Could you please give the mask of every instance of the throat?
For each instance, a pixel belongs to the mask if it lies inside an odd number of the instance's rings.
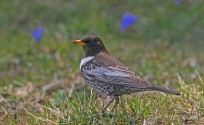
[[[81,67],[87,63],[87,62],[91,61],[94,57],[95,56],[87,56],[89,57],[84,57],[81,61],[80,65],[80,69],[81,71]]]

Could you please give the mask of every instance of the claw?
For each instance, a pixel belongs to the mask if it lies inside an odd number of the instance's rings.
[[[102,112],[102,117],[108,117],[112,118],[114,116],[112,112],[108,113],[104,112]]]

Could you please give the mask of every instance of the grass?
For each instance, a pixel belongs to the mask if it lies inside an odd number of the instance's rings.
[[[204,95],[203,91],[204,87],[204,66],[203,62],[204,58],[203,51],[204,47],[203,40],[203,32],[204,21],[202,17],[204,6],[202,1],[197,2],[188,0],[184,1],[180,4],[176,5],[171,1],[123,1],[119,2],[115,0],[98,2],[81,0],[77,1],[67,1],[63,0],[59,1],[49,0],[42,1],[38,0],[28,2],[24,0],[9,1],[3,0],[0,4],[0,44],[0,124],[158,124],[202,124],[204,121]],[[144,79],[161,86],[166,86],[174,90],[181,92],[182,96],[176,96],[168,95],[156,92],[147,92],[121,96],[119,105],[113,117],[102,117],[100,113],[107,101],[106,97],[98,98],[98,95],[85,84],[79,73],[79,65],[82,54],[82,49],[70,42],[89,34],[94,34],[101,37],[108,49],[113,55],[121,60],[132,70]],[[119,28],[121,16],[127,11],[133,13],[138,16],[138,22],[133,26],[124,32],[120,32]],[[45,28],[45,33],[40,43],[36,43],[32,38],[30,34],[30,29],[42,24]]]

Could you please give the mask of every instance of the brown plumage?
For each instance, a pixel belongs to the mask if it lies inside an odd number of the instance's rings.
[[[151,91],[153,90],[176,95],[180,95],[180,93],[161,87],[157,86],[145,81],[138,76],[132,71],[128,69],[125,65],[115,58],[108,52],[100,38],[91,35],[85,37],[80,40],[75,40],[74,43],[77,44],[82,45],[84,52],[84,56],[82,60],[81,61],[80,67],[81,73],[87,83],[96,90],[96,91],[107,95],[110,96],[110,100],[103,110],[101,112],[105,112],[106,108],[115,100],[115,104],[112,110],[111,109],[112,112],[117,105],[119,101],[119,96],[124,94],[128,94],[136,92],[147,91]]]

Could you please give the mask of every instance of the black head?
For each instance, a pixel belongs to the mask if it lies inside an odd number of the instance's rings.
[[[75,40],[73,43],[80,45],[82,45],[86,58],[88,56],[94,56],[98,54],[98,53],[102,51],[107,52],[107,51],[103,43],[100,38],[92,35],[88,35],[90,36],[87,36],[83,38],[80,40]]]

